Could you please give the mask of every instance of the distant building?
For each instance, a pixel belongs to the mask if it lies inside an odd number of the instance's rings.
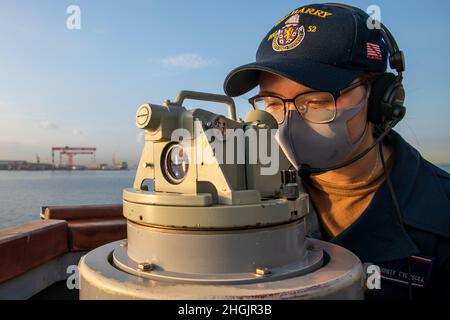
[[[27,161],[19,160],[0,160],[0,170],[27,170],[29,166],[29,164]]]
[[[124,160],[121,164],[120,168],[118,169],[123,170],[128,170],[128,163],[125,161]]]
[[[99,165],[99,169],[102,170],[108,170],[109,168],[108,164],[104,163],[102,163]]]
[[[55,167],[51,164],[43,163],[28,163],[28,170],[53,170],[54,168]]]
[[[26,161],[20,160],[0,160],[0,170],[53,170],[54,168],[52,164],[40,163],[30,163]]]

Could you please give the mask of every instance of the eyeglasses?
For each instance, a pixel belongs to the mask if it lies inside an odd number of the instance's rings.
[[[369,83],[365,80],[361,80],[338,92],[311,91],[302,93],[291,99],[284,99],[280,97],[272,95],[258,95],[249,99],[249,103],[256,109],[263,110],[270,113],[280,125],[285,121],[287,105],[288,102],[293,102],[300,115],[306,120],[313,123],[322,124],[329,123],[335,120],[337,113],[337,109],[336,102],[339,97],[348,92],[362,85],[366,85]]]

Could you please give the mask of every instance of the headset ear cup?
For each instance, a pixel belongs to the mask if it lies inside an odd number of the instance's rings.
[[[383,115],[385,110],[383,110],[387,93],[389,89],[393,86],[396,81],[396,76],[392,73],[385,73],[380,77],[372,84],[371,93],[369,98],[368,119],[370,122],[376,125],[381,124],[383,120]]]
[[[386,114],[385,116],[388,120],[395,119],[398,121],[402,120],[406,112],[406,108],[404,107],[405,95],[405,91],[402,83],[396,80],[396,82],[389,88],[385,98],[386,102],[385,105],[389,105],[389,110],[385,110]]]

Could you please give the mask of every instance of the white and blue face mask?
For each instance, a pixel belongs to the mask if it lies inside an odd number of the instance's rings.
[[[286,120],[280,127],[275,137],[281,148],[292,165],[298,170],[301,165],[307,165],[313,168],[325,168],[337,165],[345,161],[360,145],[366,136],[368,129],[368,125],[367,120],[364,132],[359,139],[355,143],[351,143],[347,125],[347,122],[363,110],[366,105],[368,94],[357,105],[350,108],[342,109],[338,109],[335,120],[333,122],[325,124],[317,124],[309,122],[303,119],[297,110],[289,110]]]

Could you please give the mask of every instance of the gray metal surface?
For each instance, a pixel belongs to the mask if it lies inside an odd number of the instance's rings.
[[[180,195],[177,201],[173,201],[173,205],[151,205],[146,202],[152,201],[158,203],[158,196],[161,194],[161,202],[165,203],[170,196],[161,193],[146,193],[142,191],[134,191],[130,189],[125,189],[123,195],[124,216],[129,220],[142,224],[163,227],[194,228],[199,229],[204,228],[208,229],[215,228],[221,229],[228,228],[235,228],[256,227],[275,225],[301,219],[308,213],[309,207],[309,199],[307,193],[301,193],[298,199],[294,201],[288,201],[284,199],[259,200],[256,204],[234,205],[193,206],[195,196],[188,196]],[[185,201],[187,204],[181,205],[180,201]],[[173,194],[176,196],[180,194]]]
[[[279,279],[294,276],[315,270],[321,265],[323,256],[321,251],[306,250],[305,243],[305,221],[299,221],[274,227],[265,228],[225,231],[191,231],[169,230],[147,227],[128,221],[128,240],[126,246],[117,248],[113,255],[115,264],[120,268],[134,274],[153,279],[190,282],[233,283],[268,281],[256,273],[257,268],[264,268],[270,271],[271,279]],[[137,265],[146,263],[153,266],[151,271],[143,273]]]
[[[166,193],[158,193],[141,190],[135,190],[131,188],[123,189],[123,199],[133,203],[145,204],[149,205],[168,206],[191,206],[195,207],[210,206],[213,204],[211,194],[188,194]]]
[[[138,263],[129,258],[124,247],[117,247],[113,253],[113,264],[121,270],[140,277],[158,281],[170,281],[178,283],[204,284],[217,285],[232,285],[248,283],[259,283],[269,281],[274,281],[303,275],[313,271],[321,267],[323,263],[323,251],[319,250],[315,251],[307,251],[304,258],[290,264],[280,267],[254,267],[251,272],[210,274],[204,273],[183,273],[184,269],[179,272],[167,271],[152,263]]]
[[[347,250],[333,244],[317,240],[307,239],[306,245],[317,250],[323,250],[331,257],[326,265],[314,271],[304,275],[276,281],[235,285],[212,285],[181,283],[169,281],[157,281],[136,276],[118,269],[111,263],[114,250],[120,246],[121,241],[116,242],[97,248],[82,258],[79,265],[81,286],[80,299],[178,299],[182,300],[187,299],[353,299],[363,299],[363,273],[362,266],[358,258]]]

